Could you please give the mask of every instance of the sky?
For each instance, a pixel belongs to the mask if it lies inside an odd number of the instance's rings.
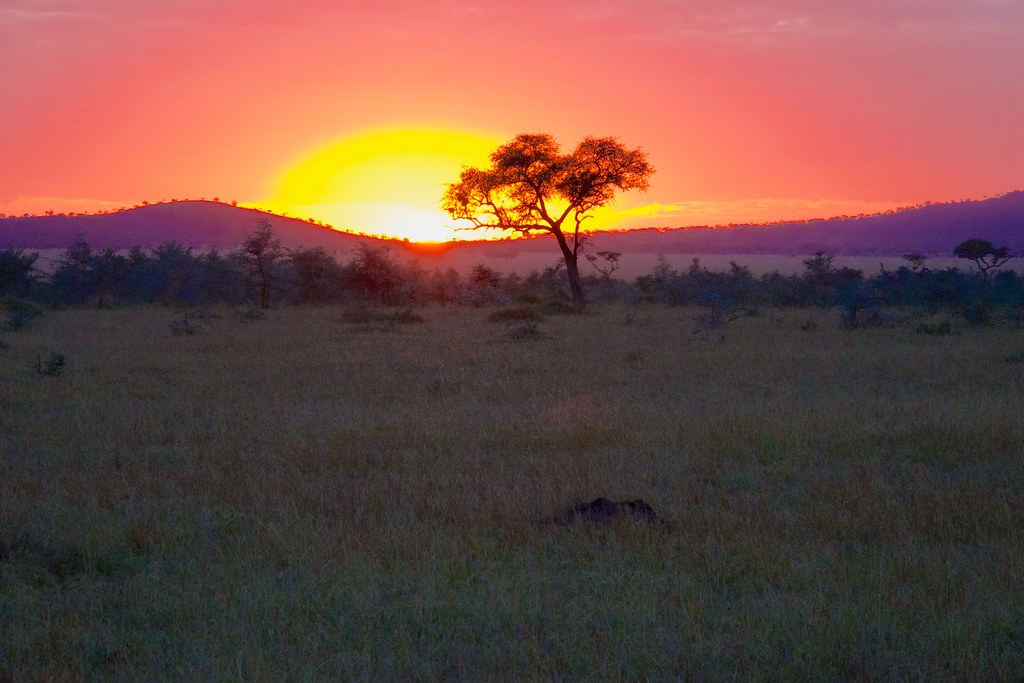
[[[487,152],[521,132],[550,132],[568,151],[586,135],[617,137],[625,146],[645,149],[656,172],[646,193],[623,193],[595,225],[610,228],[669,227],[868,213],[932,201],[978,199],[1024,188],[1024,0],[515,0],[312,0],[296,3],[262,0],[4,0],[0,5],[0,160],[0,213],[89,212],[173,199],[217,198],[329,222],[338,228],[425,240],[459,236],[437,208],[445,183],[456,181],[460,166],[487,164]]]

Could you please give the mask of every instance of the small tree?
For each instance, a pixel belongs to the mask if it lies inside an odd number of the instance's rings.
[[[246,237],[237,256],[243,266],[259,287],[261,308],[265,309],[269,308],[270,291],[276,265],[283,257],[285,253],[280,241],[274,234],[270,220],[266,218],[261,218],[254,232]]]
[[[916,273],[923,268],[924,265],[927,260],[927,257],[917,252],[913,252],[902,255],[903,260],[907,261],[912,272]]]
[[[375,247],[361,241],[357,246],[353,259],[345,268],[344,278],[348,287],[356,292],[365,300],[387,305],[391,304],[404,303],[401,291],[404,280],[402,270],[388,247]]]
[[[834,256],[819,250],[810,258],[802,260],[805,267],[803,279],[807,286],[809,295],[816,305],[829,308],[834,302],[834,291],[836,270],[833,266]]]
[[[575,304],[582,307],[584,299],[578,265],[578,256],[583,243],[582,226],[595,210],[611,202],[617,190],[646,190],[653,171],[643,150],[626,148],[615,139],[586,137],[571,154],[562,155],[556,141],[548,134],[521,134],[491,154],[491,167],[484,169],[464,168],[458,182],[449,184],[441,203],[443,209],[454,218],[468,220],[477,228],[490,228],[524,235],[548,233],[554,236],[562,255]]]
[[[152,251],[149,270],[151,281],[152,295],[167,305],[183,301],[193,301],[199,298],[201,271],[199,259],[192,253],[192,248],[176,242],[169,242],[161,245]]]
[[[1012,256],[1008,247],[996,247],[989,241],[977,238],[973,238],[965,241],[955,247],[953,253],[960,258],[974,260],[984,280],[989,281],[989,270],[999,267],[1009,260]]]
[[[605,250],[601,250],[593,254],[585,254],[586,258],[595,269],[602,274],[604,278],[608,279],[619,267],[619,260],[622,254],[620,252]]]
[[[108,247],[102,251],[94,254],[90,265],[92,286],[97,296],[97,308],[105,308],[110,306],[113,298],[124,293],[128,280],[128,261],[124,256],[119,254],[112,248]]]
[[[467,291],[471,303],[476,306],[497,303],[501,298],[502,279],[501,274],[485,265],[477,264],[471,270],[466,279]]]
[[[84,305],[95,289],[93,279],[92,267],[94,259],[94,255],[91,247],[83,235],[79,235],[71,246],[57,259],[55,269],[51,279],[54,290],[60,300],[77,304]]]
[[[298,297],[300,301],[312,303],[324,303],[337,295],[342,278],[342,268],[332,256],[322,247],[299,248],[289,251],[288,257],[298,289]]]
[[[0,295],[27,292],[35,282],[37,275],[36,263],[40,255],[36,252],[27,253],[22,249],[8,248],[0,251]]]

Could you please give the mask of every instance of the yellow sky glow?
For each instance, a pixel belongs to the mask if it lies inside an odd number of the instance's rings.
[[[503,142],[501,138],[482,133],[423,128],[398,128],[362,132],[329,143],[293,164],[280,177],[276,194],[267,201],[257,203],[258,207],[292,216],[323,221],[341,230],[426,242],[479,238],[485,236],[474,232],[456,232],[454,228],[463,227],[438,208],[445,184],[457,181],[462,166],[486,166],[491,152]]]
[[[446,183],[455,182],[464,166],[488,167],[490,153],[506,141],[492,134],[436,128],[391,127],[355,133],[328,143],[303,156],[283,171],[276,182],[276,193],[267,200],[246,205],[294,217],[318,220],[344,231],[422,242],[440,242],[463,239],[484,239],[512,236],[500,231],[469,230],[469,222],[456,222],[438,208]],[[808,201],[750,200],[746,202],[693,202],[670,204],[651,202],[642,193],[623,193],[609,206],[598,211],[583,224],[586,231],[634,227],[715,224],[735,222],[826,217],[848,212],[851,201]],[[892,207],[888,202],[861,206],[865,212],[883,211]]]

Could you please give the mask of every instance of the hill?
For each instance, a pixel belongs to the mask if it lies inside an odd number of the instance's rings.
[[[897,256],[910,252],[948,256],[956,245],[970,237],[979,237],[1010,248],[1014,253],[1024,253],[1024,190],[985,200],[932,204],[880,214],[761,225],[742,225],[722,227],[651,228],[604,233],[594,240],[596,248],[624,253],[752,254],[806,255],[819,250],[843,256]],[[446,245],[440,249],[398,241],[378,239],[336,231],[322,225],[210,201],[182,201],[147,206],[101,215],[15,217],[0,219],[0,246],[30,249],[58,249],[67,247],[81,234],[94,246],[122,249],[139,246],[148,250],[171,240],[198,249],[234,249],[262,218],[269,218],[285,246],[320,246],[332,252],[349,252],[361,241],[395,246],[423,255],[449,250],[459,252],[471,251],[497,258],[528,252],[553,250],[548,238],[495,242],[471,242]]]
[[[1007,246],[1015,253],[1024,253],[1024,190],[985,200],[932,204],[874,215],[801,221],[764,225],[743,225],[713,228],[650,229],[601,235],[599,248],[625,252],[648,252],[708,254],[771,254],[804,255],[821,250],[832,254],[854,256],[898,256],[912,251],[926,255],[949,256],[955,246],[972,237],[987,239],[998,246]]]
[[[151,205],[100,215],[65,215],[20,217],[0,219],[0,246],[30,249],[58,249],[68,247],[80,234],[95,248],[127,249],[135,246],[150,249],[171,241],[198,249],[234,250],[256,227],[261,219],[270,219],[275,231],[287,247],[323,247],[329,251],[349,251],[360,241],[380,241],[372,238],[345,233],[305,221],[211,201],[179,201]]]

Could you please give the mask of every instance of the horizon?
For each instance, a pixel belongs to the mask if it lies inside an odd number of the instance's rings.
[[[314,217],[293,216],[286,212],[278,213],[273,209],[215,197],[173,198],[168,200],[146,201],[133,205],[87,212],[60,212],[49,210],[40,214],[24,213],[20,215],[7,215],[0,211],[0,219],[69,218],[105,216],[142,209],[185,203],[207,203],[259,213],[270,217],[296,221],[346,235],[406,243],[427,247],[452,243],[493,242],[528,240],[552,237],[545,233],[523,234],[498,232],[488,235],[482,230],[466,229],[459,232],[467,236],[443,240],[421,239],[414,237],[357,231],[341,228]],[[619,228],[604,228],[580,231],[585,235],[606,234],[618,234],[643,231],[667,232],[693,230],[728,230],[749,227],[767,227],[862,219],[896,214],[934,206],[975,203],[1001,198],[1024,192],[1019,188],[1002,193],[989,196],[938,201],[927,200],[915,205],[900,206],[877,212],[854,215],[845,214],[823,215],[755,222],[735,222],[711,224],[665,226],[649,225]]]
[[[0,16],[0,59],[13,94],[0,109],[5,163],[0,170],[0,214],[95,213],[165,197],[228,196],[244,206],[331,224],[338,231],[442,242],[461,236],[438,206],[445,183],[455,182],[461,166],[487,164],[487,154],[520,132],[550,132],[567,151],[586,135],[610,135],[647,152],[656,171],[648,193],[625,192],[595,218],[595,229],[769,224],[834,216],[883,213],[903,207],[987,198],[1014,192],[1024,174],[1024,90],[1007,86],[1024,79],[1024,5],[975,0],[906,7],[876,0],[845,8],[804,0],[788,3],[611,1],[599,7],[576,0],[556,4],[479,2],[470,7],[453,2],[427,7],[406,1],[317,3],[299,10],[262,0],[187,7],[163,0],[141,6],[121,0],[96,4],[55,0],[42,10],[27,0],[15,0]],[[521,58],[498,58],[514,40]],[[569,78],[559,65],[579,65]]]

